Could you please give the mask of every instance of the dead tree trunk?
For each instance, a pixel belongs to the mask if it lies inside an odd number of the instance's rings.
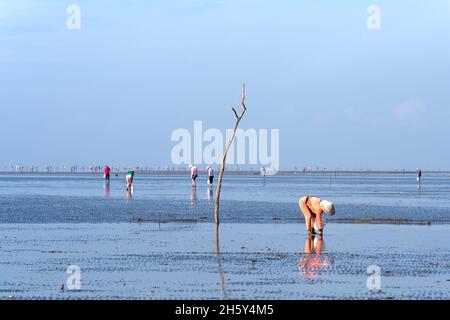
[[[219,282],[221,286],[224,298],[224,300],[228,300],[228,296],[225,287],[225,275],[223,271],[223,267],[221,261],[220,253],[219,234],[219,226],[217,223],[215,226],[215,242],[214,240],[215,246],[215,253],[217,261],[218,266],[219,278]]]
[[[216,189],[215,204],[215,223],[217,227],[219,224],[219,218],[220,196],[222,183],[223,175],[225,169],[225,165],[227,154],[232,144],[239,124],[242,118],[246,111],[245,98],[245,83],[243,83],[242,88],[242,103],[241,101],[242,107],[241,113],[239,116],[235,108],[232,108],[235,117],[235,121],[233,129],[233,133],[228,142],[222,158],[221,169],[220,169],[218,181]]]

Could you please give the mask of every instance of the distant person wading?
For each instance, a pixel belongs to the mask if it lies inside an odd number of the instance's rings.
[[[192,187],[195,188],[196,186],[196,180],[198,176],[198,170],[196,166],[193,166],[192,164],[189,166],[190,170],[192,183]]]
[[[105,165],[104,170],[104,178],[109,181],[110,179],[110,174],[111,170],[109,166],[107,165]]]
[[[422,172],[420,168],[417,168],[416,170],[417,174],[416,181],[419,182],[421,181]]]
[[[306,196],[300,198],[299,203],[299,207],[305,218],[306,230],[308,234],[314,234],[315,232],[314,228],[317,227],[319,234],[323,234],[323,227],[322,214],[325,213],[332,215],[336,214],[335,213],[334,203],[326,200],[321,200],[320,198],[313,196]]]
[[[128,171],[128,172],[126,176],[126,179],[127,191],[131,191],[133,187],[133,180],[135,172],[132,170]]]
[[[208,179],[207,182],[207,184],[211,186],[213,183],[214,176],[214,172],[211,166],[207,166],[206,170]]]

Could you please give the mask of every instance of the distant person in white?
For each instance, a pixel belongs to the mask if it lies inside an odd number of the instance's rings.
[[[207,182],[208,185],[212,185],[213,183],[214,176],[214,172],[211,166],[207,166],[206,170],[208,179]]]

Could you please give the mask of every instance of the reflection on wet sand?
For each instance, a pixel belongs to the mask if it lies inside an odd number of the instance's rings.
[[[213,198],[213,189],[212,185],[210,186],[208,186],[207,193],[207,197],[208,201],[211,201]]]
[[[110,184],[109,180],[105,182],[104,185],[104,196],[105,198],[109,198],[110,194]]]
[[[319,235],[320,236],[311,235],[306,238],[304,253],[301,258],[298,264],[298,269],[300,273],[300,276],[310,279],[316,279],[320,274],[333,264],[332,259],[323,255],[322,250],[323,252],[324,245],[323,236]]]
[[[133,194],[133,188],[129,188],[131,189],[127,189],[126,194],[126,199],[128,200],[132,200]]]
[[[197,199],[196,188],[192,188],[191,193],[191,205],[194,206],[197,204]]]
[[[219,234],[219,227],[217,224],[215,227],[215,252],[218,268],[219,277],[219,281],[222,291],[223,295],[223,299],[228,299],[228,296],[225,287],[225,277],[220,257],[220,253]]]

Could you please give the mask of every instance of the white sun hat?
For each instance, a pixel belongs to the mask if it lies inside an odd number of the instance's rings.
[[[320,206],[324,212],[328,214],[333,215],[335,214],[335,208],[333,203],[331,202],[326,200],[322,200],[320,203]]]

